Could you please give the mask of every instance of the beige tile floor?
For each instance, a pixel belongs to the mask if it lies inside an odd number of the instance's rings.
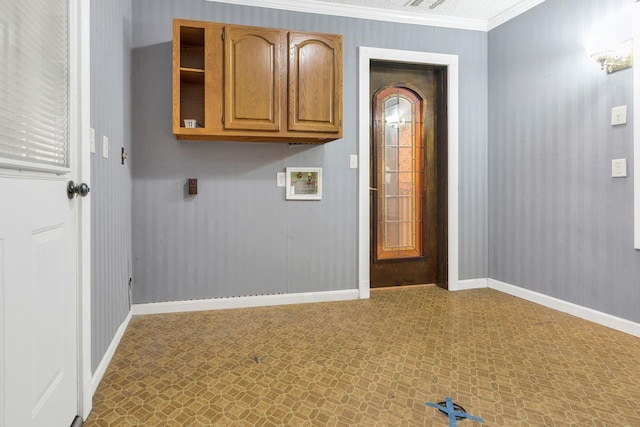
[[[485,419],[483,424],[469,420],[458,421],[457,426],[585,426],[640,427],[640,339],[488,289],[451,293],[432,286],[373,291],[369,300],[173,314],[134,316],[95,396],[93,411],[84,426],[450,426],[447,417],[424,403],[444,401],[447,395],[473,415]]]

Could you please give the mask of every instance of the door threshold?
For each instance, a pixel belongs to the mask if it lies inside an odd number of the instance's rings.
[[[418,288],[431,287],[436,286],[436,284],[415,284],[413,285],[400,285],[396,286],[380,287],[370,288],[370,291],[380,291],[397,290],[414,288]]]

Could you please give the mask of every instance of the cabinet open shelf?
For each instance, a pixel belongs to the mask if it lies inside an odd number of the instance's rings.
[[[202,69],[184,68],[180,67],[180,78],[181,82],[192,83],[204,84],[205,76],[205,71]]]
[[[185,119],[196,120],[197,128],[205,127],[205,92],[206,94],[205,81],[206,68],[205,65],[205,29],[201,27],[181,26],[179,30],[179,89],[179,127],[185,129]]]

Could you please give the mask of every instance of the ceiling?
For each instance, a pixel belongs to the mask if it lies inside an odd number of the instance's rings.
[[[544,0],[389,0],[208,0],[219,2],[322,14],[416,24],[485,31],[490,30],[545,1]],[[411,3],[419,3],[416,7]]]
[[[386,10],[400,11],[404,13],[423,15],[427,15],[444,16],[458,18],[483,20],[487,21],[520,4],[526,2],[522,0],[422,0],[315,0],[320,2],[365,7]],[[415,7],[410,3],[420,3]]]

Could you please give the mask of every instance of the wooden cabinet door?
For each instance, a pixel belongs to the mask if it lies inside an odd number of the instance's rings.
[[[225,60],[224,79],[224,129],[279,131],[280,127],[282,74],[287,71],[283,68],[284,31],[264,28],[226,26],[225,30],[224,55]]]
[[[294,131],[325,132],[340,132],[342,116],[342,36],[336,35],[289,32],[289,70],[288,129]]]

